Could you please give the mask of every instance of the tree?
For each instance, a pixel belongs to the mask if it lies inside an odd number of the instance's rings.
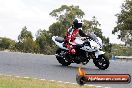
[[[10,43],[9,50],[14,51],[16,51],[16,46],[15,48],[16,42],[17,41],[10,39]]]
[[[125,46],[126,45],[132,46],[132,0],[126,0],[125,3],[122,4],[121,12],[116,15],[118,20],[117,21],[117,25],[112,32],[113,34],[117,33],[119,39],[121,39],[121,41],[125,42]]]
[[[33,37],[31,32],[29,31],[27,31],[27,27],[25,25],[22,29],[22,30],[19,36],[18,35],[18,40],[21,42],[25,39],[29,37],[30,38],[32,39]]]
[[[10,45],[10,40],[6,38],[2,38],[1,41],[0,46],[2,47],[0,48],[7,49],[8,49]]]
[[[66,29],[68,29],[71,25],[73,20],[77,17],[81,18],[85,15],[83,11],[80,9],[79,10],[79,6],[75,6],[71,5],[73,6],[62,5],[61,7],[52,11],[49,15],[50,15],[56,18],[57,22],[52,24],[49,28],[49,32],[51,32],[53,34],[57,35],[64,36],[64,35],[66,31]]]
[[[56,20],[63,22],[63,21],[67,21],[68,23],[72,22],[73,19],[74,21],[75,17],[77,17],[82,18],[85,14],[84,13],[80,8],[79,10],[79,6],[72,6],[74,5],[71,6],[63,5],[59,8],[54,10],[49,14],[52,16],[56,18]],[[69,24],[68,26],[70,26]]]
[[[47,54],[53,54],[53,52],[51,52],[55,50],[54,49],[52,46],[53,46],[50,33],[48,31],[44,30],[41,30],[41,29],[37,31],[36,38],[36,43],[39,45],[40,49],[40,53]]]
[[[92,22],[84,19],[83,22],[84,23],[82,28],[84,32],[85,30],[86,34],[87,32],[91,32],[92,30],[91,31],[92,23]]]
[[[116,55],[117,56],[131,56],[132,54],[132,47],[127,47],[123,45],[119,44],[113,44],[112,47],[112,54]]]
[[[65,29],[63,25],[61,22],[55,22],[57,23],[53,23],[49,28],[49,32],[50,32],[52,36],[64,36],[66,29],[65,31],[66,27]]]
[[[97,22],[97,19],[94,15],[93,17],[89,24],[90,24],[89,32],[90,30],[90,32],[94,32],[95,34],[96,35],[102,39],[103,37],[101,29],[99,28],[101,24],[100,24],[98,20]]]
[[[29,53],[33,52],[33,53],[38,51],[38,47],[39,48],[36,42],[36,41],[33,40],[33,37],[31,32],[27,30],[27,29],[26,25],[25,27],[23,27],[21,32],[19,36],[18,37],[19,42],[16,44],[17,49],[23,52],[27,52],[25,53],[29,52]]]
[[[15,46],[16,42],[13,40],[9,38],[4,37],[0,37],[0,48],[2,49],[6,49],[15,50]]]

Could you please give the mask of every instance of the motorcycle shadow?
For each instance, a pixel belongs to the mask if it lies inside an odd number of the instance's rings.
[[[86,72],[92,72],[90,71],[95,72],[101,72],[99,71],[104,72],[108,72],[109,70],[108,69],[104,70],[101,70],[95,67],[90,67],[82,66],[83,70],[84,68]],[[53,65],[53,66],[58,68],[68,70],[66,69],[71,70],[78,70],[79,66],[80,65],[75,66],[75,65],[66,66],[58,65]]]

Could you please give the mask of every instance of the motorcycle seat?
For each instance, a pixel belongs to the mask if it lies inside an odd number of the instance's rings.
[[[56,41],[60,43],[64,42],[64,38],[62,37],[59,37],[55,38],[55,42]]]

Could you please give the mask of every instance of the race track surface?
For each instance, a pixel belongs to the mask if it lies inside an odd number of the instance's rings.
[[[62,66],[58,63],[55,57],[56,56],[51,55],[33,54],[31,54],[27,53],[27,54],[16,52],[8,52],[0,51],[0,74],[9,75],[13,75],[26,76],[36,78],[38,78],[50,80],[54,80],[68,82],[76,83],[76,75],[78,70],[77,70],[79,65],[75,64],[72,64],[69,66],[68,67]],[[86,65],[82,67],[88,72],[86,73],[93,74],[91,73],[98,74],[111,74],[109,73],[116,74],[128,74],[132,75],[132,62],[130,61],[110,61],[110,67],[106,70],[100,70],[96,67],[94,65],[92,61],[92,60]],[[101,86],[115,88],[132,88],[132,82],[129,84],[93,84],[91,85],[96,85]]]

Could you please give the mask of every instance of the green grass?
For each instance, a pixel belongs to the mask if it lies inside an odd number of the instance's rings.
[[[70,84],[61,83],[48,81],[44,80],[43,82],[43,80],[39,80],[30,78],[17,78],[13,76],[0,76],[0,88],[94,88],[96,87],[82,86]]]

